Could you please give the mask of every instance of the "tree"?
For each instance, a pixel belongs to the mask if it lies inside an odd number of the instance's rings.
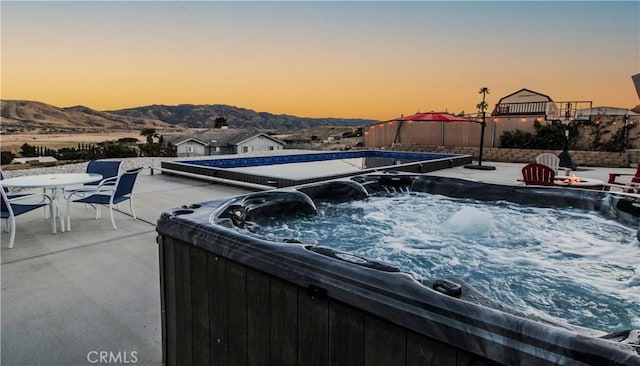
[[[481,102],[476,105],[476,106],[480,112],[484,114],[487,108],[488,108],[488,104],[485,99],[486,99],[486,94],[490,94],[490,92],[489,88],[485,87],[481,87],[479,91],[479,94],[483,94],[483,98]]]
[[[37,148],[26,143],[25,143],[21,146],[21,150],[20,155],[24,157],[34,157],[38,156],[36,149]]]
[[[465,168],[484,170],[495,170],[496,168],[492,166],[482,166],[482,162],[484,141],[485,130],[487,125],[486,120],[486,110],[488,106],[486,99],[486,94],[489,94],[489,89],[486,87],[481,87],[478,93],[483,95],[481,103],[476,104],[482,119],[480,123],[481,125],[480,144],[479,148],[478,161],[478,165],[471,164],[465,165]]]
[[[218,129],[228,125],[225,117],[216,117],[214,121],[214,128]]]
[[[148,144],[150,144],[154,143],[154,138],[158,138],[159,136],[155,128],[145,128],[141,131],[140,136],[145,136]]]

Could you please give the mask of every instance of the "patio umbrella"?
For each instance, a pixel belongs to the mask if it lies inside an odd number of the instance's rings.
[[[400,122],[396,136],[396,142],[399,135],[400,129],[402,125],[402,122],[409,121],[441,122],[467,122],[478,123],[482,125],[481,138],[478,165],[472,164],[465,166],[465,168],[488,170],[494,170],[495,167],[482,165],[482,152],[483,148],[484,132],[486,125],[484,118],[481,121],[465,117],[452,115],[448,113],[432,112],[428,112],[426,113],[418,113],[405,117],[403,116],[399,118],[388,121],[389,122],[397,121]]]
[[[464,117],[456,116],[447,113],[429,112],[427,113],[416,113],[416,114],[391,120],[392,121],[398,121],[402,122],[407,121],[422,121],[445,122],[472,122],[481,123],[475,120]]]

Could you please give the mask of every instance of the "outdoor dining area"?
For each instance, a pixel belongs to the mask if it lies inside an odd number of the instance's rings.
[[[0,241],[2,292],[0,309],[2,318],[0,364],[27,365],[66,365],[89,364],[102,352],[111,352],[114,357],[127,355],[129,362],[135,354],[138,364],[162,365],[159,273],[156,222],[161,213],[182,205],[248,193],[245,189],[159,174],[152,175],[148,167],[154,163],[153,159],[124,158],[119,166],[119,177],[131,169],[145,166],[136,176],[133,192],[136,219],[131,215],[128,201],[123,201],[120,209],[114,204],[115,231],[106,212],[109,208],[102,204],[102,219],[95,220],[95,209],[88,204],[72,202],[80,195],[73,195],[66,213],[66,198],[70,190],[85,188],[84,183],[65,186],[66,192],[57,191],[58,207],[64,222],[68,213],[71,219],[71,230],[60,231],[60,217],[56,218],[57,233],[52,235],[50,205],[15,216],[16,232],[13,248],[9,248],[10,233],[2,229]],[[86,173],[88,162],[49,168],[38,168],[16,171],[5,171],[5,180],[27,176]],[[42,193],[42,187],[23,189],[9,188],[10,194]],[[41,200],[41,196],[31,199],[37,203]]]
[[[30,175],[5,179],[0,171],[2,191],[2,223],[4,231],[10,231],[9,248],[13,248],[16,232],[16,217],[43,207],[45,217],[49,217],[52,233],[71,231],[71,216],[69,208],[70,203],[82,203],[93,207],[96,219],[101,218],[100,206],[108,207],[113,230],[117,230],[113,212],[114,207],[125,201],[129,201],[131,215],[136,219],[133,203],[133,190],[137,176],[143,168],[130,169],[120,173],[121,161],[113,160],[97,160],[88,162],[85,173],[59,173]],[[13,193],[12,190],[19,190],[19,193]]]

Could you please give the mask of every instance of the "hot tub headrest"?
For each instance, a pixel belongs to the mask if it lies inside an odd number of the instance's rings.
[[[244,227],[247,222],[257,222],[268,219],[301,215],[314,215],[317,210],[316,206],[312,200],[304,193],[296,191],[269,191],[251,194],[241,197],[234,201],[230,202],[227,206],[218,216],[218,218],[230,218],[234,224],[239,227]]]
[[[297,190],[304,193],[308,196],[315,202],[323,201],[338,202],[345,202],[353,200],[363,199],[369,196],[367,191],[360,183],[349,180],[336,180],[338,181],[333,181],[318,183],[310,185],[300,186]]]

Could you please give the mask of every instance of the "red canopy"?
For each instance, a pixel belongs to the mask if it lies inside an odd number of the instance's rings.
[[[451,122],[474,122],[478,123],[478,121],[464,117],[455,116],[447,113],[427,112],[429,113],[419,113],[409,116],[397,118],[389,121],[432,121],[436,122],[440,121]]]

